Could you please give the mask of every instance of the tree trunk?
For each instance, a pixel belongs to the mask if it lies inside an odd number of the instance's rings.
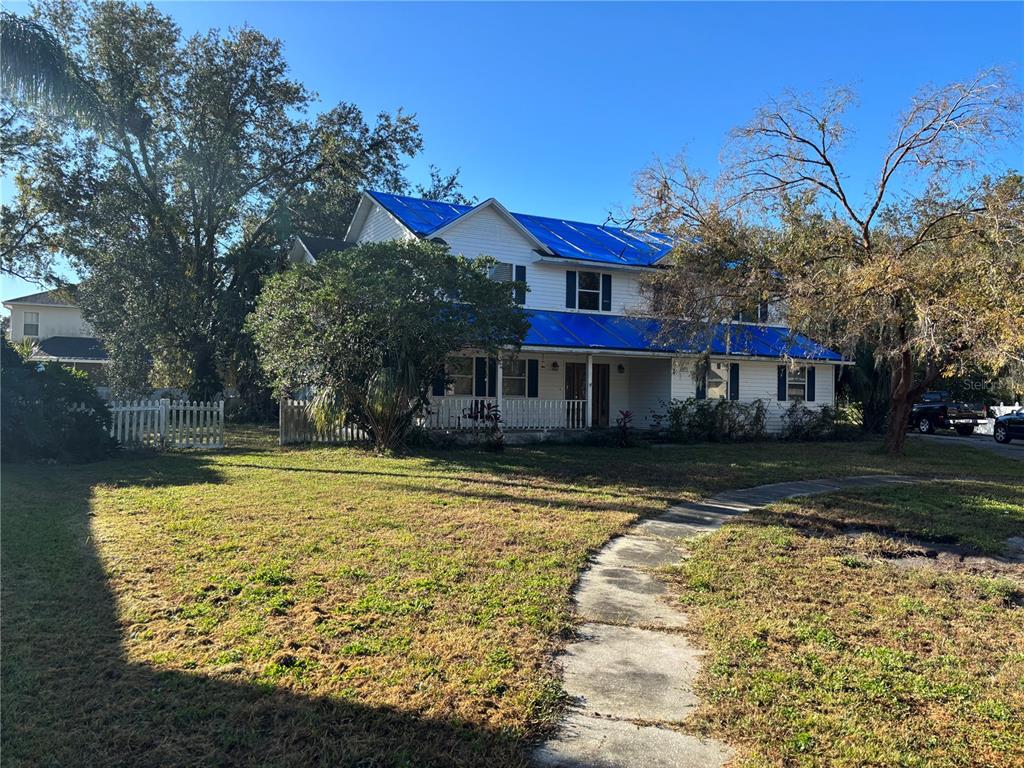
[[[884,445],[887,453],[892,456],[902,455],[904,451],[908,422],[913,403],[911,395],[913,372],[913,363],[909,353],[903,353],[898,363],[894,364],[892,368],[892,383],[890,396],[887,431]]]

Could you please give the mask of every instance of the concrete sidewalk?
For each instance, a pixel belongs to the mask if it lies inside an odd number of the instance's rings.
[[[679,629],[687,623],[686,613],[660,598],[666,589],[651,571],[658,566],[675,563],[686,557],[684,540],[717,529],[732,516],[785,498],[825,493],[852,488],[910,484],[920,480],[903,476],[879,475],[830,480],[778,483],[723,493],[705,502],[676,505],[658,517],[636,524],[630,532],[607,543],[579,580],[575,594],[576,612],[581,621],[577,638],[560,658],[565,690],[575,703],[553,738],[539,747],[533,755],[536,765],[572,768],[719,768],[731,755],[728,744],[687,734],[676,729],[699,702],[693,690],[702,654]]]

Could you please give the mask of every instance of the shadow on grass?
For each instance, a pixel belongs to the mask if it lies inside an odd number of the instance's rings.
[[[90,497],[94,484],[110,477],[100,464],[73,467],[5,466],[3,487],[2,748],[5,766],[147,766],[244,765],[290,766],[523,765],[525,745],[511,736],[459,722],[444,722],[340,699],[304,695],[238,681],[162,670],[127,659],[121,640],[126,628],[119,615],[90,531]],[[202,455],[178,455],[124,462],[118,484],[169,485],[219,482],[218,472]]]

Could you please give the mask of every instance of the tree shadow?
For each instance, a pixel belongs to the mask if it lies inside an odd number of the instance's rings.
[[[105,482],[109,468],[86,465],[75,467],[5,467],[3,491],[3,578],[2,751],[6,766],[310,766],[525,765],[527,744],[512,735],[465,722],[432,719],[407,712],[326,696],[308,696],[279,688],[158,668],[128,659],[122,640],[130,619],[120,616],[90,529],[90,497],[97,482]],[[153,486],[220,482],[217,471],[202,454],[169,454],[156,459],[125,462],[117,484]]]

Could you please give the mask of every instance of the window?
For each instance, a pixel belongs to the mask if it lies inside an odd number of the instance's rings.
[[[566,308],[593,311],[611,311],[612,275],[597,272],[568,270],[566,274]]]
[[[39,312],[26,312],[24,313],[23,336],[38,337],[39,335]]]
[[[499,262],[491,265],[488,269],[488,276],[493,280],[499,282],[511,282],[513,278],[513,264],[504,262]]]
[[[756,306],[737,312],[732,319],[737,322],[758,323],[764,323],[768,321],[769,317],[769,302],[763,301]]]
[[[791,401],[801,402],[807,400],[807,368],[803,366],[788,370],[787,381],[787,399]]]
[[[498,262],[490,267],[488,271],[488,276],[493,280],[500,282],[512,282],[513,280],[520,283],[526,283],[526,267],[522,265],[513,265],[512,263]],[[526,300],[526,285],[521,286],[516,286],[514,290],[514,302],[520,305],[524,305]]]
[[[726,399],[728,395],[728,383],[721,369],[722,363],[711,364],[706,376],[706,397],[709,399]]]
[[[596,272],[586,272],[582,271],[578,273],[578,308],[588,310],[599,310],[600,306],[600,274]]]
[[[473,359],[468,357],[449,358],[446,368],[450,381],[449,387],[451,395],[461,395],[472,396],[474,392]]]
[[[503,362],[502,375],[503,396],[520,397],[525,397],[527,393],[527,362],[524,358],[514,360],[506,360]]]

